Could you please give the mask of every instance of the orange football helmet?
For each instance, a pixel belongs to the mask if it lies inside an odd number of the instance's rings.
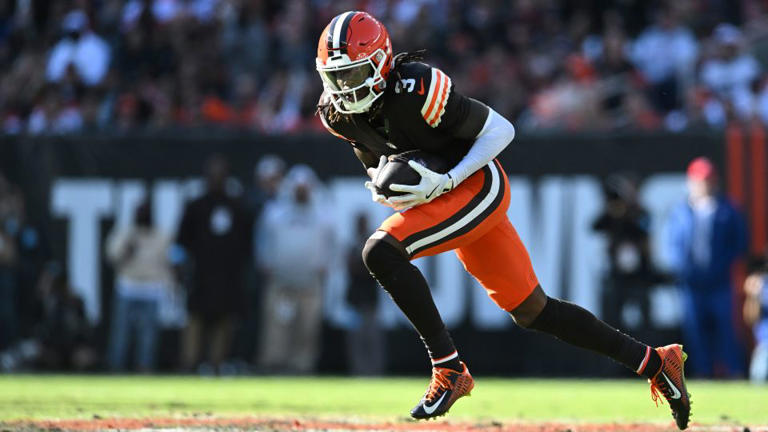
[[[384,92],[387,78],[394,62],[389,34],[384,25],[367,13],[358,11],[347,11],[333,18],[321,35],[318,45],[316,65],[326,91],[331,97],[332,103],[339,112],[346,114],[366,112],[371,106]]]

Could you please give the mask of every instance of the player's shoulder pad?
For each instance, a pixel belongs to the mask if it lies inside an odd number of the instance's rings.
[[[320,118],[323,125],[330,133],[339,138],[349,141],[349,138],[344,136],[336,130],[334,128],[333,122],[329,118],[329,114],[332,108],[331,96],[324,91],[321,95],[318,103],[318,107],[317,114]]]
[[[426,123],[433,127],[437,127],[441,122],[452,87],[452,82],[449,76],[439,69],[421,62],[412,62],[401,65],[398,69],[402,81],[396,84],[401,87],[401,91],[406,91],[410,89],[419,97],[420,113]]]

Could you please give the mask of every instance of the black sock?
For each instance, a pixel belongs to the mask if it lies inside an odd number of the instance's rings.
[[[435,305],[427,283],[420,271],[413,265],[403,253],[394,246],[380,239],[372,239],[367,242],[363,252],[364,261],[370,272],[379,283],[389,294],[393,300],[410,321],[421,337],[429,353],[431,360],[441,360],[433,365],[461,370],[460,360],[452,340]]]
[[[591,350],[605,355],[622,364],[640,375],[650,378],[656,374],[661,366],[661,359],[654,349],[640,342],[612,327],[597,318],[590,312],[575,304],[548,297],[547,302],[540,314],[531,324],[529,328],[548,333],[572,345]]]
[[[433,366],[452,369],[457,371],[461,371],[462,367],[458,353],[454,346],[452,339],[447,330],[443,327],[442,331],[435,335],[427,336],[422,335],[422,340],[427,348]],[[444,353],[449,353],[444,355]]]

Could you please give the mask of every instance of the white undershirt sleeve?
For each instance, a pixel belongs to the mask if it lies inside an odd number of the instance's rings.
[[[489,113],[484,125],[471,148],[462,160],[452,169],[448,173],[452,178],[454,187],[487,164],[497,156],[514,139],[515,133],[515,128],[507,119],[497,113],[489,107]]]

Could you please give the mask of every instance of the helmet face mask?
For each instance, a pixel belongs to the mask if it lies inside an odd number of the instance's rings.
[[[326,83],[335,91],[350,90],[364,85],[368,79],[373,77],[373,67],[367,62],[360,64],[352,64],[346,67],[332,70],[327,70],[323,69],[320,73]]]
[[[341,14],[333,19],[321,35],[318,46],[318,54],[316,60],[316,68],[322,80],[325,91],[330,97],[332,103],[339,113],[350,114],[367,112],[375,101],[383,95],[388,74],[392,66],[392,49],[387,29],[368,13],[351,11]]]
[[[366,112],[374,102],[382,95],[385,84],[385,79],[382,75],[383,64],[376,65],[373,61],[373,57],[384,58],[384,53],[378,50],[369,57],[362,60],[352,62],[348,61],[348,57],[344,55],[340,60],[330,60],[324,65],[318,60],[317,69],[323,82],[326,92],[330,94],[333,105],[340,113],[349,114]]]

